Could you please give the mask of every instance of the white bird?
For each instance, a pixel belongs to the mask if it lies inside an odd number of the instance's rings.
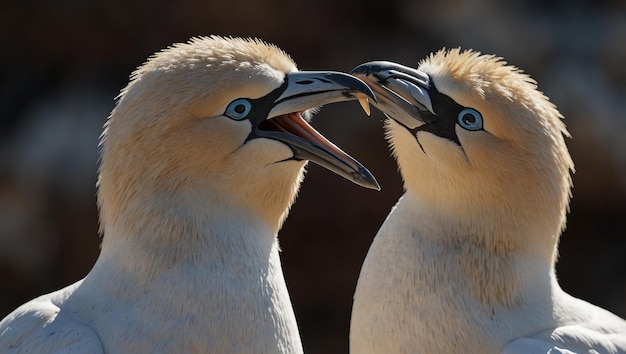
[[[387,114],[386,134],[402,175],[406,191],[388,216],[372,243],[361,270],[354,298],[349,347],[353,353],[626,353],[626,321],[603,309],[569,295],[560,288],[555,273],[558,239],[565,225],[572,184],[571,175],[574,167],[564,139],[568,134],[557,109],[537,88],[535,80],[495,56],[455,49],[439,51],[422,61],[417,70],[391,62],[371,62],[359,66],[352,73],[370,85],[377,96],[377,107]]]
[[[98,195],[103,239],[100,257],[85,278],[65,288],[29,301],[0,321],[0,353],[154,353],[220,352],[249,353],[302,352],[302,346],[280,263],[277,234],[300,187],[306,160],[312,160],[368,188],[379,188],[376,182],[366,169],[315,131],[302,117],[308,109],[324,104],[373,96],[366,84],[349,75],[336,72],[300,72],[289,56],[276,47],[255,39],[212,37],[196,38],[158,53],[135,71],[128,86],[122,91],[102,134],[102,150]]]

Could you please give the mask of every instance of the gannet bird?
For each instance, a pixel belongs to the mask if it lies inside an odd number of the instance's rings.
[[[626,353],[626,322],[609,312],[565,293],[559,286],[554,270],[559,236],[565,224],[574,167],[564,140],[568,133],[556,108],[536,87],[536,82],[516,68],[508,65],[499,57],[454,49],[440,51],[421,62],[417,70],[389,62],[371,62],[358,66],[352,73],[370,85],[378,98],[375,105],[387,114],[386,135],[404,181],[405,192],[378,232],[362,266],[354,298],[349,347],[354,353]]]
[[[157,53],[135,72],[110,116],[103,133],[98,195],[103,236],[101,253],[93,269],[79,282],[24,304],[0,322],[0,353],[23,353],[166,353],[213,352],[253,353],[302,352],[302,346],[281,267],[276,236],[302,181],[306,160],[314,161],[368,188],[379,188],[372,175],[361,165],[320,135],[302,118],[310,108],[329,103],[374,96],[362,81],[344,73],[298,71],[292,59],[277,47],[254,39],[212,37],[194,38]]]

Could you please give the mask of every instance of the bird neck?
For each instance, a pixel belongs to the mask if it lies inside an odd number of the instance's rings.
[[[185,259],[197,260],[200,264],[227,258],[240,259],[240,253],[255,249],[269,249],[276,241],[276,232],[263,217],[249,210],[218,196],[208,195],[204,192],[184,193],[179,192],[175,195],[152,194],[144,199],[131,200],[124,210],[124,214],[118,215],[114,222],[107,222],[103,237],[102,255],[110,254],[124,262],[128,261],[139,271],[153,272]],[[267,258],[268,252],[259,251],[258,257]]]
[[[96,294],[112,307],[100,318],[93,319],[94,326],[112,321],[129,325],[123,332],[120,328],[98,327],[100,335],[104,331],[124,348],[135,352],[148,351],[132,337],[153,336],[157,338],[170,338],[167,342],[173,348],[193,348],[185,351],[195,351],[199,348],[235,348],[239,352],[250,352],[260,348],[264,351],[271,351],[278,347],[297,348],[301,347],[296,323],[280,262],[278,241],[275,234],[261,218],[231,203],[218,202],[213,199],[201,207],[193,208],[166,200],[155,201],[151,211],[133,222],[107,226],[99,258],[81,286],[87,294]]]
[[[473,295],[486,303],[508,306],[517,302],[527,286],[536,282],[536,276],[548,279],[553,272],[554,243],[545,243],[545,237],[536,237],[537,233],[546,232],[539,227],[525,225],[525,219],[517,219],[505,211],[501,213],[495,212],[485,214],[488,218],[467,212],[463,213],[449,209],[444,209],[435,203],[425,202],[412,193],[406,193],[396,207],[384,233],[403,233],[406,239],[406,230],[410,230],[411,240],[399,241],[412,243],[401,247],[428,253],[439,249],[441,260],[449,259],[449,264],[455,264],[460,266],[458,270],[463,275],[455,278],[455,272],[437,275],[447,279],[450,284],[461,283],[472,289]],[[527,269],[533,269],[532,275],[528,273]]]
[[[555,197],[550,199],[551,193],[539,188],[522,188],[516,189],[494,188],[494,183],[483,186],[474,185],[467,188],[459,188],[452,183],[448,185],[439,182],[435,183],[405,184],[408,198],[416,203],[415,208],[429,214],[428,218],[435,218],[441,220],[441,234],[432,234],[449,240],[455,234],[462,239],[474,242],[486,250],[502,253],[526,250],[547,259],[551,264],[555,263],[558,242],[564,223],[565,215],[563,201]],[[424,216],[420,221],[426,220]]]

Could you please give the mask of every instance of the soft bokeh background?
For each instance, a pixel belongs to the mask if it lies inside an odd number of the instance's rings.
[[[0,3],[0,234],[0,318],[30,298],[68,285],[86,274],[98,256],[97,213],[95,201],[98,135],[120,89],[126,84],[129,73],[153,52],[192,36],[215,34],[258,37],[274,43],[290,53],[301,69],[332,69],[346,71],[363,62],[379,58],[414,65],[428,53],[443,47],[464,47],[497,54],[531,74],[566,117],[573,139],[568,141],[577,168],[574,193],[568,227],[562,238],[558,274],[564,289],[626,317],[626,131],[626,2],[622,0],[596,0],[552,1],[443,0],[429,3],[410,0],[276,1],[241,0],[229,1],[184,0],[175,2],[136,0],[80,1],[26,0]],[[401,181],[382,136],[382,115],[377,112],[367,119],[355,102],[325,107],[313,122],[317,128],[368,166],[384,188],[380,192],[362,189],[318,167],[311,166],[298,199],[280,235],[283,265],[306,350],[310,353],[346,353],[351,299],[361,264],[373,236],[402,191]]]

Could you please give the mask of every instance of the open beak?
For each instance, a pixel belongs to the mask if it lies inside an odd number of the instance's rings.
[[[434,109],[430,93],[432,86],[429,76],[425,73],[415,69],[392,62],[384,61],[374,61],[359,65],[350,73],[368,84],[376,94],[377,100],[374,105],[389,117],[397,121],[410,130],[416,129],[425,123],[429,123],[437,119]]]
[[[360,163],[324,137],[306,122],[300,114],[304,111],[330,103],[354,100],[358,100],[369,115],[368,99],[376,100],[374,93],[364,82],[350,75],[338,72],[290,72],[285,79],[285,83],[271,94],[263,98],[265,104],[270,104],[269,113],[266,118],[258,122],[253,122],[253,129],[250,138],[262,137],[281,141],[290,147],[293,152],[293,159],[311,161],[336,173],[363,187],[379,190],[379,185],[373,175]]]

